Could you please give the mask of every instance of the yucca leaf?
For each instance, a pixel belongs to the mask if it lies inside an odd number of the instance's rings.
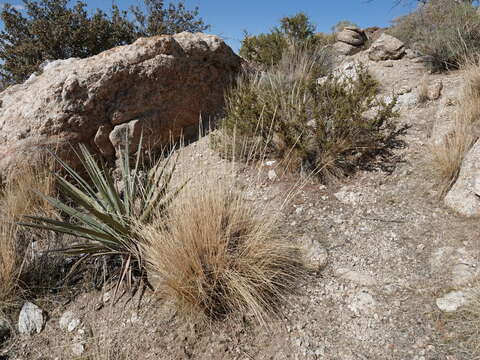
[[[102,223],[92,216],[86,214],[65,204],[59,200],[43,194],[38,193],[42,198],[55,208],[66,213],[91,228],[99,231],[103,231],[109,233],[113,232],[112,225],[116,224],[114,220],[110,217],[105,217],[106,221]]]
[[[83,190],[84,192],[93,196],[95,195],[95,192],[91,186],[72,168],[64,161],[52,151],[48,149],[47,150],[49,153],[60,165],[67,173],[69,175],[76,181]],[[80,155],[73,149],[74,152],[79,159],[82,160]]]
[[[47,225],[41,225],[33,223],[21,223],[21,225],[33,227],[37,227],[41,226],[47,230],[54,230],[49,227],[54,227],[58,229],[62,228],[65,229],[64,233],[68,233],[74,235],[85,238],[93,238],[99,241],[112,244],[118,244],[116,237],[106,233],[97,231],[91,229],[76,225],[56,220],[43,217],[33,216],[25,216],[25,218],[33,220],[42,223],[49,224]]]

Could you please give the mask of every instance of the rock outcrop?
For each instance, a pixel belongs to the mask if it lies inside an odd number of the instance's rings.
[[[338,41],[349,44],[355,46],[363,46],[367,39],[365,33],[360,29],[356,27],[346,27],[345,29],[339,32],[336,36],[337,41]]]
[[[393,60],[397,60],[401,58],[405,55],[406,50],[403,42],[396,38],[387,34],[383,33],[371,46],[368,53],[370,60],[375,61]]]
[[[45,64],[41,75],[33,75],[24,83],[10,87],[0,94],[0,175],[5,176],[18,162],[31,161],[33,156],[46,147],[54,148],[64,159],[74,163],[71,149],[74,144],[85,143],[93,153],[101,154],[108,159],[114,159],[118,148],[124,141],[127,128],[134,144],[143,132],[145,147],[156,148],[183,134],[188,137],[192,132],[197,134],[200,116],[206,123],[221,112],[224,104],[224,91],[242,67],[242,60],[217,36],[186,32],[171,36],[160,36],[139,39],[131,45],[118,47],[89,58],[60,60]]]
[[[367,37],[364,31],[356,27],[345,27],[343,30],[336,34],[336,38],[337,42],[333,46],[334,50],[338,53],[342,55],[353,55],[359,52],[367,40]]]

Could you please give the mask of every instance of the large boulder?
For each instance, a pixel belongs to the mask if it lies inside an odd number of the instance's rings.
[[[387,34],[383,33],[371,46],[368,53],[370,60],[376,61],[391,60],[396,60],[402,58],[405,54],[406,50],[403,42],[396,38]]]
[[[336,37],[337,41],[345,43],[354,46],[361,46],[366,42],[367,38],[364,31],[356,27],[346,27],[336,35]]]
[[[339,41],[333,44],[333,49],[337,54],[347,56],[353,55],[361,51],[361,48],[356,46],[355,46],[342,42]]]
[[[33,75],[24,83],[10,87],[0,94],[0,175],[5,176],[18,162],[29,161],[45,147],[53,148],[65,159],[73,164],[75,160],[70,148],[79,143],[84,143],[95,153],[103,155],[106,159],[115,159],[119,146],[125,141],[125,130],[129,130],[134,144],[143,132],[145,146],[151,149],[157,148],[172,140],[176,139],[182,134],[187,137],[198,131],[200,117],[205,122],[210,121],[221,112],[224,104],[224,92],[241,68],[243,62],[219,37],[198,33],[185,32],[171,36],[160,36],[139,39],[131,45],[117,47],[90,58],[59,60],[46,64],[40,76]]]
[[[459,214],[470,217],[480,215],[480,141],[478,141],[467,154],[463,161],[457,180],[445,197],[445,203]]]

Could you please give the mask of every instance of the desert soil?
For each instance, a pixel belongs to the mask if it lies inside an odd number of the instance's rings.
[[[448,317],[437,308],[436,300],[450,291],[468,286],[456,280],[453,271],[458,253],[474,269],[479,259],[478,235],[480,228],[478,221],[460,217],[444,206],[438,194],[438,181],[430,164],[428,145],[446,106],[453,106],[461,85],[460,73],[437,75],[428,73],[423,64],[407,59],[389,62],[371,63],[361,54],[353,59],[364,61],[381,84],[384,96],[400,92],[400,122],[408,127],[401,137],[403,145],[394,150],[388,170],[360,171],[353,177],[338,183],[323,185],[316,180],[309,180],[284,210],[281,221],[290,241],[299,243],[318,242],[328,255],[326,266],[306,280],[297,293],[291,295],[280,319],[273,320],[266,326],[256,325],[248,316],[232,321],[202,325],[183,319],[170,304],[155,299],[148,291],[131,299],[122,298],[114,307],[103,303],[104,292],[92,291],[67,299],[44,301],[50,316],[44,331],[29,338],[18,336],[8,344],[7,353],[10,359],[220,359],[339,359],[346,360],[369,359],[443,359],[456,360],[473,358],[453,338],[445,324]],[[246,194],[251,201],[274,206],[297,180],[290,175],[282,176],[283,171],[275,164],[262,169],[261,180]],[[193,162],[204,162],[213,167],[224,162],[208,147],[208,138],[204,138],[182,150],[181,168],[189,168]],[[432,84],[439,80],[443,82],[442,97],[421,105],[414,102],[423,75]],[[59,329],[58,320],[65,310],[72,310],[81,320],[81,326],[71,332]],[[86,348],[81,356],[74,355],[71,347],[79,342]],[[238,177],[248,183],[249,170],[238,171]],[[272,169],[278,174],[274,180],[268,174]]]

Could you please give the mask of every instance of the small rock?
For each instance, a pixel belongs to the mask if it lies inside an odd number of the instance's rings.
[[[373,311],[376,305],[376,302],[372,295],[365,291],[361,291],[356,294],[349,306],[349,309],[358,315],[363,314],[369,313]]]
[[[27,334],[40,333],[43,329],[45,321],[43,310],[36,305],[30,302],[26,302],[23,306],[20,313],[18,323],[18,331],[22,334]]]
[[[419,52],[420,51],[410,49],[406,49],[405,55],[406,57],[407,58],[411,60],[419,57],[423,55]]]
[[[462,264],[457,264],[453,266],[452,271],[452,284],[458,286],[464,285],[467,284],[473,280],[477,277],[477,271],[471,266],[467,264],[461,263]]]
[[[390,68],[394,66],[392,61],[387,61],[383,63],[383,67]]]
[[[336,275],[341,278],[347,280],[351,281],[357,284],[364,286],[372,286],[376,285],[376,281],[373,277],[368,274],[363,273],[355,271],[348,269],[343,268],[336,270]]]
[[[438,81],[429,87],[427,93],[427,98],[430,100],[436,100],[440,98],[443,88],[443,83],[442,81]]]
[[[397,95],[405,95],[403,94],[411,93],[412,91],[412,87],[408,86],[404,86],[402,87],[397,91]]]
[[[66,331],[71,332],[73,331],[80,325],[80,321],[75,315],[72,311],[67,311],[65,312],[64,312],[59,321],[59,325],[62,330],[68,330]]]
[[[269,170],[268,173],[268,179],[271,181],[273,181],[277,179],[277,175],[275,171],[276,170]]]
[[[350,192],[346,190],[342,190],[338,192],[333,195],[341,202],[345,204],[353,205],[354,204],[358,201],[359,195],[353,192]]]
[[[8,322],[4,319],[0,317],[0,346],[10,335],[10,327]]]
[[[303,236],[300,240],[300,246],[303,248],[306,262],[308,267],[312,269],[317,270],[324,268],[327,264],[328,260],[328,253],[326,249],[316,240],[312,238],[307,236]]]
[[[462,291],[455,291],[448,293],[441,297],[436,299],[437,307],[441,310],[445,312],[453,312],[463,306],[468,304],[469,300],[469,296],[466,292]]]
[[[84,353],[85,349],[85,346],[83,342],[74,342],[71,347],[72,353],[76,356],[80,356]]]

